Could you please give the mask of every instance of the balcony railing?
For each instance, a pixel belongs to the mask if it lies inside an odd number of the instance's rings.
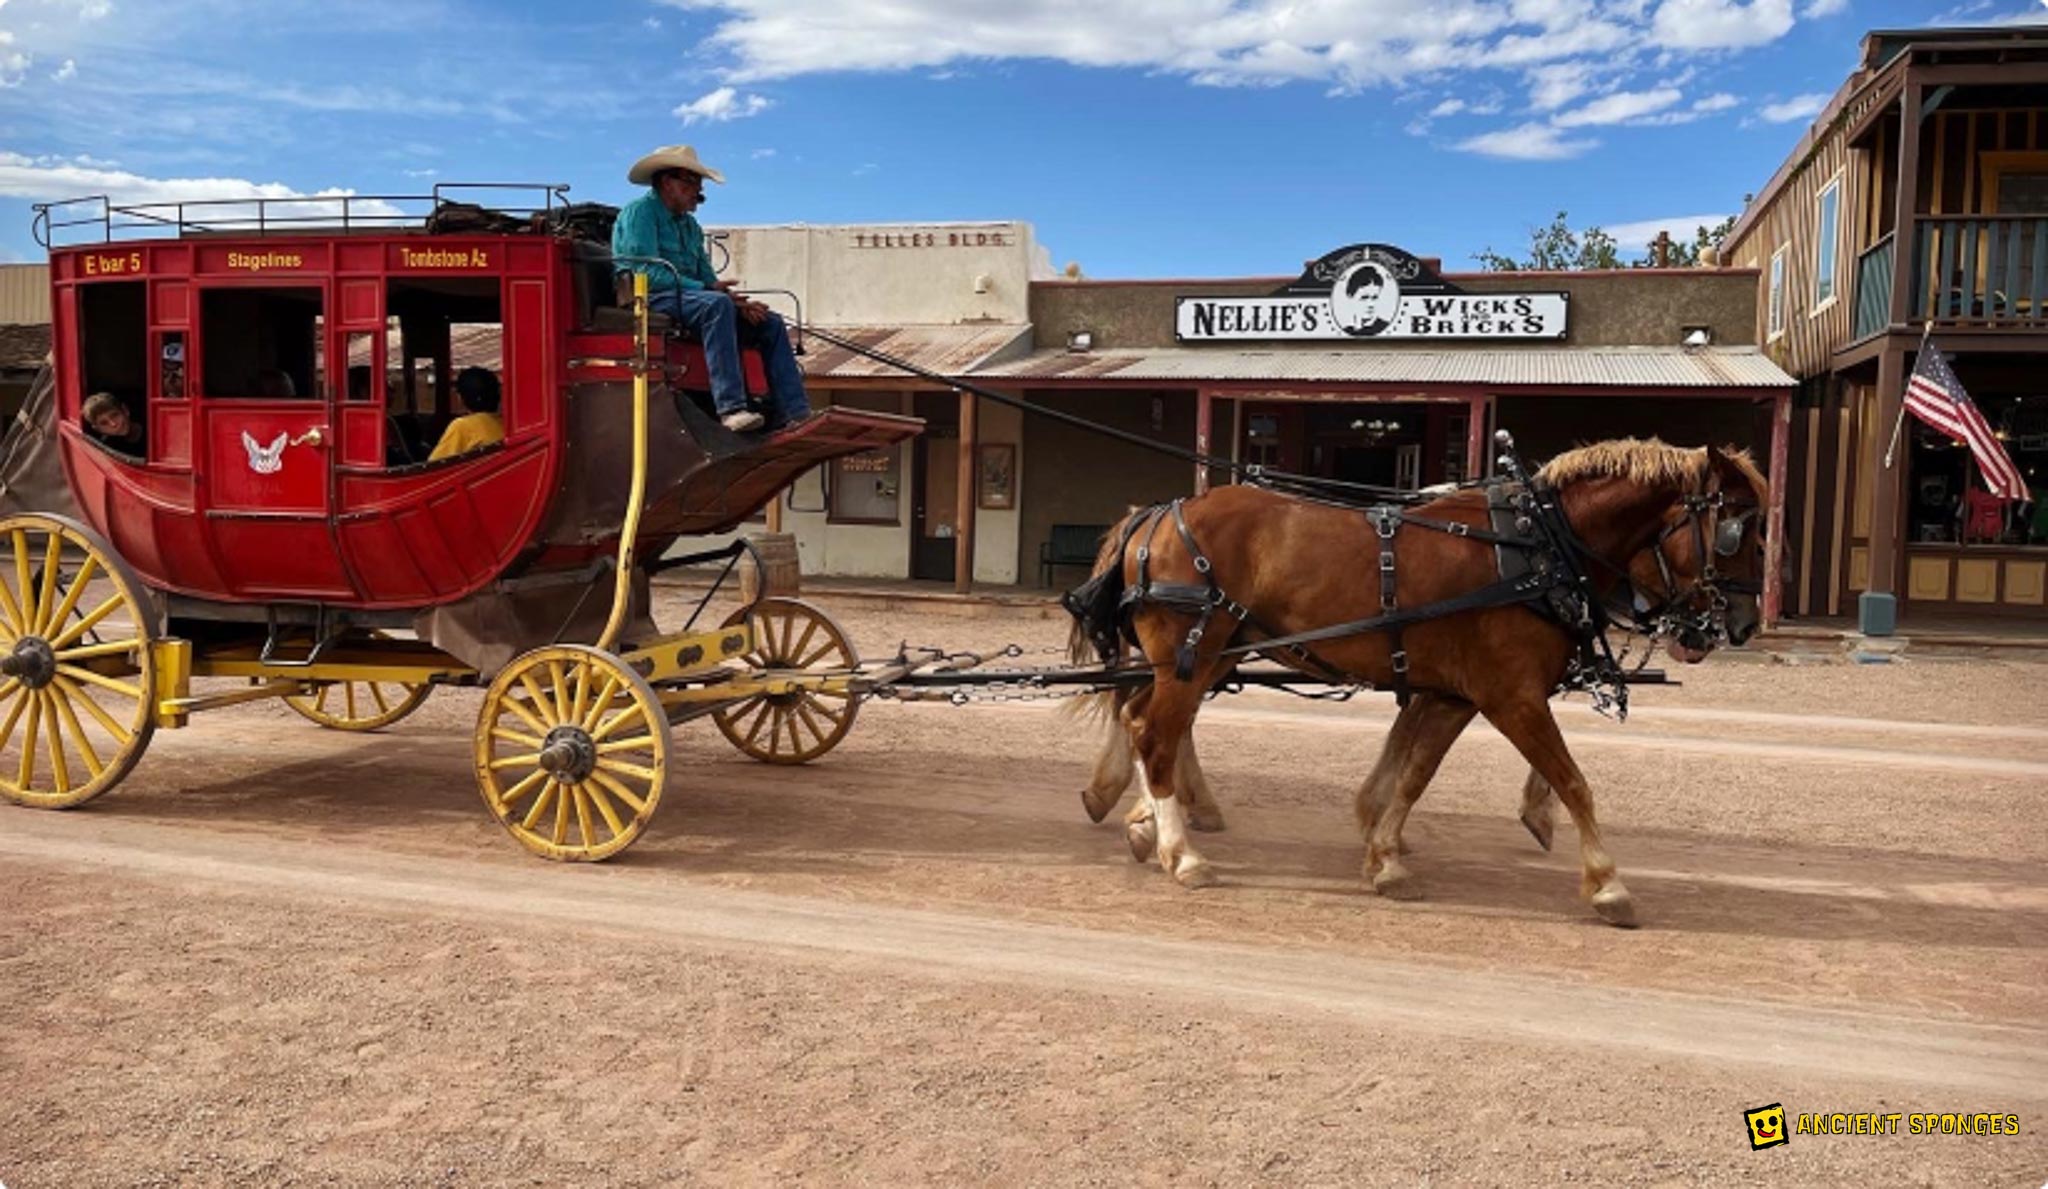
[[[2048,326],[2048,217],[1986,216],[1916,216],[1907,321],[1993,327],[2016,325]],[[1858,322],[1861,326],[1864,276],[1859,270]]]
[[[1892,234],[1887,235],[1860,254],[1857,261],[1852,339],[1860,340],[1878,332],[1888,325],[1890,316],[1890,298],[1895,256],[1895,240]]]

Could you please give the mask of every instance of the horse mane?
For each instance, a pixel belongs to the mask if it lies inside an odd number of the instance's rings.
[[[1707,448],[1676,447],[1654,437],[1646,439],[1621,438],[1579,447],[1555,456],[1538,471],[1538,478],[1557,486],[1579,480],[1606,477],[1619,478],[1647,486],[1669,483],[1687,488],[1704,480],[1714,452]],[[1768,490],[1767,482],[1746,450],[1723,449],[1719,452],[1760,495]]]

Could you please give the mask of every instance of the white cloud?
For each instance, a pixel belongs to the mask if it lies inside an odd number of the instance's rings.
[[[664,0],[674,7],[722,14],[709,42],[734,60],[727,80],[737,83],[815,73],[931,69],[989,60],[1046,59],[1087,67],[1156,69],[1208,85],[1266,85],[1294,81],[1323,82],[1342,94],[1437,72],[1538,62],[1620,44],[1641,31],[1601,18],[1592,0],[1505,4],[1498,0],[1225,0],[1128,0],[1114,5],[1063,0],[1018,0],[962,6],[954,0],[895,0],[886,6],[826,0]]]
[[[1692,111],[1705,113],[1722,111],[1739,106],[1741,101],[1735,95],[1723,92],[1708,96],[1692,103]]]
[[[413,178],[425,178],[437,176],[439,171],[433,168],[421,168],[419,169],[410,169],[402,171],[405,176]]]
[[[871,163],[863,163],[852,171],[853,176],[866,176],[878,172],[880,168],[878,164],[870,162]]]
[[[1748,48],[1769,43],[1786,34],[1793,26],[1792,0],[1670,0],[1663,0],[1652,22],[1651,35],[1659,44],[1675,48],[1695,50]]]
[[[12,88],[21,85],[33,61],[33,55],[15,51],[0,53],[0,88]]]
[[[1763,106],[1758,113],[1766,122],[1783,123],[1810,119],[1821,111],[1831,97],[1825,93],[1811,93],[1793,97],[1788,100]]]
[[[650,16],[643,19],[643,24],[647,29],[657,31],[662,28],[662,21],[657,17]]]
[[[106,167],[92,158],[31,157],[0,149],[0,196],[44,202],[104,193],[115,204],[148,204],[229,200],[307,198],[354,198],[353,189],[329,188],[305,192],[278,182],[259,183],[237,178],[152,178]],[[404,212],[382,200],[366,199],[348,203],[351,216],[398,216]],[[225,224],[235,220],[256,218],[255,206],[210,207],[205,217]],[[339,202],[293,204],[289,212],[295,216],[338,217],[342,208]]]
[[[1428,114],[1432,118],[1437,118],[1453,115],[1465,110],[1467,105],[1463,99],[1451,98],[1442,101],[1432,108]]]
[[[702,122],[724,122],[758,115],[773,105],[771,100],[756,94],[741,95],[734,87],[727,86],[716,89],[691,102],[677,106],[671,113],[682,119],[686,126]]]
[[[1603,97],[1577,109],[1553,117],[1553,123],[1560,127],[1573,127],[1618,124],[1659,111],[1676,103],[1682,98],[1681,91],[1668,88],[1643,92],[1620,92]]]
[[[1726,219],[1726,213],[1671,216],[1606,225],[1601,229],[1614,238],[1620,249],[1631,254],[1641,252],[1656,236],[1660,230],[1669,232],[1673,240],[1690,243],[1699,227],[1715,227]]]
[[[1849,0],[1810,0],[1800,13],[1801,18],[1809,20],[1838,14],[1847,10],[1849,6]]]
[[[1553,110],[1570,102],[1591,89],[1594,72],[1589,65],[1582,63],[1564,63],[1537,68],[1529,73],[1531,106],[1540,111]]]
[[[777,150],[773,148],[762,148],[751,151],[750,159],[757,160],[772,158],[777,155]]]
[[[54,81],[66,81],[76,76],[77,71],[75,61],[67,57],[51,76]]]
[[[1454,147],[1459,150],[1502,159],[1539,161],[1568,159],[1579,156],[1597,146],[1597,140],[1564,140],[1564,131],[1554,125],[1542,123],[1527,123],[1517,127],[1479,135],[1457,143]]]

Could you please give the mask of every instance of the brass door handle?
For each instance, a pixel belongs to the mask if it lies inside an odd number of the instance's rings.
[[[303,434],[290,439],[289,445],[296,446],[302,446],[322,447],[325,443],[325,427],[316,426],[311,428]]]

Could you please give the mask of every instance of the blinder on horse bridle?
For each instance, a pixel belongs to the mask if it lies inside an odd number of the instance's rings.
[[[1734,578],[1720,573],[1714,559],[1736,557],[1747,537],[1751,519],[1761,510],[1753,506],[1728,515],[1725,494],[1718,486],[1683,497],[1685,518],[1662,529],[1652,547],[1664,590],[1664,600],[1645,609],[1642,617],[1656,621],[1660,629],[1693,648],[1727,639],[1728,594],[1760,595],[1762,587],[1759,582]],[[1680,589],[1665,551],[1667,542],[1675,535],[1690,531],[1700,565],[1699,576]],[[1697,606],[1701,596],[1705,596],[1706,607]]]

